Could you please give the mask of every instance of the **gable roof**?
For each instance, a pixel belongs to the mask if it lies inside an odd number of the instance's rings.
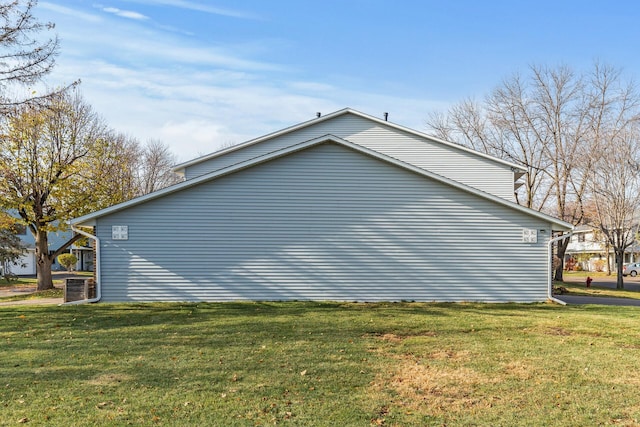
[[[452,148],[475,155],[512,168],[516,174],[514,178],[516,180],[524,174],[525,170],[519,165],[480,152],[455,143],[436,138],[425,133],[372,116],[350,108],[345,108],[335,112],[306,121],[283,129],[224,149],[212,153],[174,166],[173,171],[181,175],[186,168],[230,153],[264,141],[297,131],[346,114],[351,114],[390,128],[402,131],[421,138],[427,139]],[[519,176],[517,172],[521,173]]]
[[[431,179],[449,186],[475,195],[542,220],[547,221],[554,225],[560,230],[569,230],[574,227],[570,224],[553,217],[506,200],[502,198],[482,191],[386,155],[330,134],[298,143],[289,146],[227,167],[183,182],[143,196],[121,203],[69,221],[71,225],[88,226],[95,225],[95,219],[192,187],[235,172],[321,144],[329,142],[338,144],[355,151]]]

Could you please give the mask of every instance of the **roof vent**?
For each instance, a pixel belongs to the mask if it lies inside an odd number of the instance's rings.
[[[321,112],[317,112],[316,115],[317,118],[320,118],[321,116]]]
[[[388,117],[389,113],[388,112],[384,112],[384,120],[387,121],[388,121]]]

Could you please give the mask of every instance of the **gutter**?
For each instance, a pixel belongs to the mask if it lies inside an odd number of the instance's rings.
[[[553,262],[552,255],[553,255],[552,248],[553,243],[563,240],[572,236],[574,231],[568,233],[549,240],[548,243],[548,284],[547,288],[548,294],[547,296],[550,301],[563,305],[566,305],[566,302],[560,300],[554,297],[553,298],[552,287],[553,266]]]
[[[75,305],[89,303],[94,303],[98,302],[101,298],[101,260],[100,241],[98,237],[94,235],[88,233],[78,228],[74,227],[74,225],[70,223],[71,230],[95,241],[96,245],[95,246],[96,261],[94,266],[95,270],[96,282],[96,295],[94,298],[63,303],[62,305]]]

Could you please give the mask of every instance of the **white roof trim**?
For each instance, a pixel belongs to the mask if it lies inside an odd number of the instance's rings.
[[[350,108],[345,108],[335,112],[297,124],[263,136],[218,151],[174,166],[173,170],[177,173],[183,173],[185,168],[232,152],[294,131],[346,114],[352,114],[375,122],[381,125],[386,126],[423,138],[475,155],[520,171],[525,172],[525,169],[521,166],[475,150],[466,147],[461,145],[437,138],[410,128],[387,121],[358,111]]]
[[[517,204],[434,173],[420,168],[330,134],[292,145],[288,147],[271,152],[183,182],[149,194],[73,219],[68,223],[78,226],[86,226],[95,225],[95,219],[179,191],[265,162],[327,142],[337,143],[353,150],[437,181],[466,192],[470,193],[543,220],[547,221],[558,226],[562,229],[571,230],[574,226],[556,218]]]

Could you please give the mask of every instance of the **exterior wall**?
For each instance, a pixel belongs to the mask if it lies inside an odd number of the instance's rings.
[[[32,249],[28,249],[22,257],[18,260],[16,265],[9,265],[9,272],[16,275],[36,275],[36,270],[35,251]]]
[[[102,289],[103,301],[339,300],[496,301],[537,301],[546,300],[546,245],[550,224],[520,212],[334,144],[326,143],[99,218],[96,229],[102,245]],[[522,243],[522,228],[545,229],[535,244]],[[112,240],[113,225],[128,225],[128,240]]]
[[[268,140],[253,145],[189,167],[185,168],[185,178],[190,179],[256,157],[263,155],[293,144],[331,134],[403,161],[514,202],[514,175],[509,167],[463,150],[392,128],[353,114],[345,114],[323,122]]]

